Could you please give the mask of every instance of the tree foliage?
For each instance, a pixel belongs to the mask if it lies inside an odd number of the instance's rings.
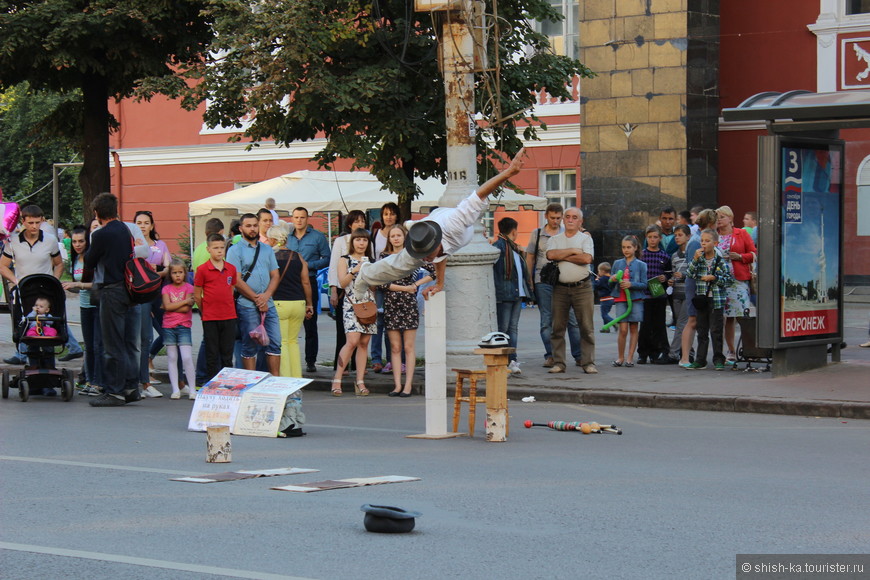
[[[75,95],[66,95],[42,91],[32,91],[26,82],[0,93],[0,186],[4,193],[4,201],[19,201],[23,204],[33,203],[39,205],[49,216],[53,207],[52,163],[74,162],[78,160],[77,150],[74,143],[58,138],[45,138],[40,128],[71,99],[75,100]],[[69,167],[59,175],[59,207],[61,221],[68,225],[68,221],[78,222],[81,211],[81,191],[77,182],[78,169]]]
[[[96,194],[109,189],[109,160],[108,135],[113,123],[108,111],[108,98],[122,99],[133,95],[148,98],[157,92],[176,96],[187,87],[181,74],[193,63],[198,63],[212,36],[212,29],[201,11],[206,3],[190,0],[23,0],[0,2],[0,88],[7,88],[25,81],[35,90],[47,90],[79,96],[58,109],[50,128],[56,133],[79,141],[84,160],[80,181],[87,206]]]
[[[446,177],[446,148],[443,80],[437,60],[442,14],[414,12],[412,0],[273,0],[265,3],[246,0],[212,0],[208,13],[217,33],[210,60],[203,66],[203,80],[187,103],[190,107],[208,98],[205,120],[209,126],[236,127],[255,142],[272,139],[284,145],[325,135],[329,143],[313,158],[322,166],[329,166],[338,159],[354,159],[354,168],[368,168],[407,207],[417,192],[412,177]],[[501,70],[477,73],[475,112],[486,118],[485,129],[477,134],[480,176],[492,175],[495,150],[513,154],[521,147],[521,139],[534,139],[539,121],[528,111],[536,102],[535,91],[545,90],[559,100],[571,99],[569,84],[574,75],[588,76],[591,72],[577,61],[551,53],[547,38],[534,30],[528,20],[561,19],[546,0],[498,0],[498,19],[493,18],[492,0],[486,1],[489,24],[497,25],[500,35],[490,34],[487,52],[491,63],[498,62]]]

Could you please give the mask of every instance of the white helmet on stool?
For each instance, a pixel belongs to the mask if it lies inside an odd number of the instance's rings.
[[[484,336],[479,344],[479,347],[484,348],[494,348],[509,347],[509,336],[502,332],[491,332]]]

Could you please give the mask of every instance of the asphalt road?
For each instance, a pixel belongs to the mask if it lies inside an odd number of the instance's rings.
[[[866,509],[868,501],[870,422],[833,419],[511,402],[511,433],[507,443],[487,443],[482,436],[434,441],[405,438],[424,429],[424,399],[340,398],[314,391],[305,398],[308,437],[285,440],[234,436],[232,464],[205,464],[205,435],[185,431],[191,402],[166,398],[120,408],[92,409],[80,395],[71,403],[37,397],[24,404],[14,398],[0,402],[0,578],[361,578],[539,578],[567,575],[590,578],[733,578],[736,553],[866,553],[870,538]],[[400,536],[366,533],[360,506],[367,503],[397,506],[422,512],[414,532]],[[303,494],[270,490],[270,486],[377,475],[414,475],[422,481]],[[169,477],[289,466],[319,469],[319,473],[202,485],[169,481]],[[525,420],[593,420],[620,425],[624,435],[587,435],[521,427]]]

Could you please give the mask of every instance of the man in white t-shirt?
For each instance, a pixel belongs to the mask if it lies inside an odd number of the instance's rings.
[[[581,357],[578,363],[588,375],[598,373],[594,363],[595,349],[595,339],[593,322],[594,298],[590,266],[594,258],[594,244],[590,235],[582,231],[583,215],[579,208],[568,208],[564,214],[564,232],[553,236],[548,242],[547,259],[557,261],[560,272],[558,282],[553,289],[552,306],[553,327],[551,339],[555,364],[548,372],[553,373],[564,373],[566,369],[565,356],[565,335],[569,312],[572,308],[577,320],[581,337]]]
[[[0,261],[0,273],[9,283],[11,287],[17,286],[19,281],[29,275],[39,273],[53,275],[58,278],[63,274],[63,265],[57,240],[53,234],[41,228],[45,222],[43,210],[35,205],[27,205],[21,211],[22,230],[18,233],[13,233],[5,244]],[[26,364],[26,345],[21,344],[20,353],[3,360],[7,364]],[[81,354],[81,349],[76,341],[75,346]]]

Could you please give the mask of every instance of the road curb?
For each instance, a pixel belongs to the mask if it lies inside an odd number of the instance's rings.
[[[517,404],[524,397],[534,396],[537,402],[544,402],[686,410],[828,417],[835,417],[855,419],[870,419],[870,403],[857,402],[770,398],[750,396],[745,397],[728,395],[680,394],[592,389],[571,389],[535,388],[508,384],[508,399]],[[392,382],[367,379],[366,384],[373,394],[385,394],[394,388]],[[309,391],[329,391],[331,384],[328,379],[318,377],[305,388]],[[447,385],[447,398],[452,399],[455,390],[452,384]],[[422,386],[415,385],[414,394],[422,396]]]

